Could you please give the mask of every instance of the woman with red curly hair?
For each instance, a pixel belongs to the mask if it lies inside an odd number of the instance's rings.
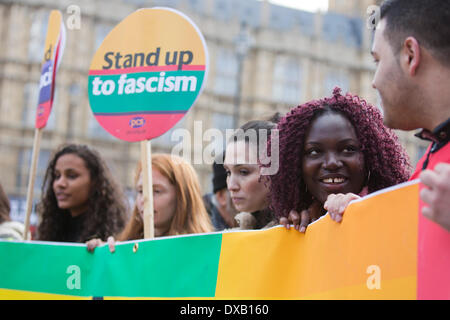
[[[393,131],[384,126],[382,116],[379,110],[358,97],[350,94],[342,95],[340,88],[335,88],[332,97],[308,102],[291,110],[278,124],[279,136],[279,170],[275,175],[269,176],[271,191],[271,207],[281,223],[288,228],[289,219],[299,231],[304,232],[308,223],[317,219],[326,213],[324,206],[330,194],[353,194],[361,196],[408,180],[411,168],[408,157]]]

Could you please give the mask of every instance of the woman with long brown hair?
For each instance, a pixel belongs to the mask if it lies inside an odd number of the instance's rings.
[[[212,232],[214,229],[203,203],[202,196],[197,174],[191,165],[183,159],[179,157],[167,154],[154,154],[152,157],[152,176],[155,237],[172,236],[186,234]],[[137,192],[136,203],[130,219],[124,229],[116,238],[119,241],[144,239],[143,224],[144,196],[142,192],[142,181],[141,166],[139,162],[137,170],[135,181]],[[94,239],[88,243],[88,250],[91,251],[97,246],[104,243],[98,239]],[[112,244],[114,240],[110,238],[108,242]]]
[[[61,147],[56,151],[47,168],[44,180],[41,201],[38,206],[38,211],[41,219],[37,231],[39,240],[69,242],[85,242],[94,238],[105,239],[123,229],[126,221],[126,203],[124,195],[115,181],[105,163],[99,154],[85,145],[69,144]]]

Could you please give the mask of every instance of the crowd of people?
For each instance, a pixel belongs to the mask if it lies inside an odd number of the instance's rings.
[[[338,87],[327,97],[302,103],[284,115],[277,114],[269,120],[262,119],[246,122],[227,142],[226,148],[213,165],[213,193],[204,195],[194,168],[183,159],[167,154],[154,154],[151,159],[152,171],[155,237],[159,237],[237,229],[241,230],[262,229],[281,224],[288,228],[292,225],[300,232],[306,232],[307,226],[328,212],[333,220],[340,222],[350,201],[387,187],[418,178],[423,185],[420,192],[420,213],[430,224],[424,232],[449,234],[450,230],[450,58],[450,0],[386,0],[381,7],[381,18],[375,30],[371,55],[377,64],[373,84],[382,99],[382,111],[358,96],[342,92]],[[135,178],[136,196],[134,204],[130,209],[122,191],[99,153],[86,145],[68,144],[56,150],[47,167],[40,201],[37,207],[39,222],[35,240],[87,243],[89,252],[108,241],[112,252],[115,242],[144,238],[143,216],[145,195],[142,190],[142,164],[138,163]],[[430,146],[414,171],[393,129],[406,131],[421,129],[418,138],[430,140]],[[9,200],[0,186],[0,239],[22,240],[25,231],[19,223],[11,221]],[[272,161],[278,161],[278,171],[270,175],[263,175],[262,170],[269,165],[262,158],[265,154]],[[271,154],[273,143],[277,144],[278,154]],[[277,131],[277,139],[271,139],[271,132]],[[250,132],[256,133],[255,139],[251,138]]]

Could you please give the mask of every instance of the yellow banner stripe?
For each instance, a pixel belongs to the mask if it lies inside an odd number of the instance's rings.
[[[35,292],[27,291],[16,290],[4,289],[0,289],[0,299],[3,300],[92,300],[92,297],[84,297],[65,295],[52,294]]]
[[[393,190],[380,193],[350,205],[341,224],[332,221],[328,215],[308,227],[305,235],[293,229],[288,231],[281,227],[263,231],[255,231],[236,233],[224,233],[216,290],[216,299],[304,299],[317,297],[329,299],[416,299],[417,261],[418,191],[418,184],[410,184]],[[375,286],[377,278],[380,284]]]

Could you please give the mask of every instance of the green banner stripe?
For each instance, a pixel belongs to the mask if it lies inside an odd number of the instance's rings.
[[[0,242],[0,275],[0,288],[66,295],[104,297],[160,297],[164,298],[185,297],[214,297],[216,285],[222,238],[222,234],[206,234],[186,237],[178,237],[138,242],[138,251],[133,251],[134,243],[125,243],[116,245],[116,252],[111,254],[107,246],[96,248],[94,253],[89,253],[85,246],[75,246],[64,244],[57,245],[37,243]]]
[[[103,75],[89,76],[88,80],[89,100],[93,113],[137,112],[138,111],[187,110],[192,106],[200,91],[203,82],[205,71],[174,71],[172,72],[154,72],[127,74],[120,80],[121,75]]]

